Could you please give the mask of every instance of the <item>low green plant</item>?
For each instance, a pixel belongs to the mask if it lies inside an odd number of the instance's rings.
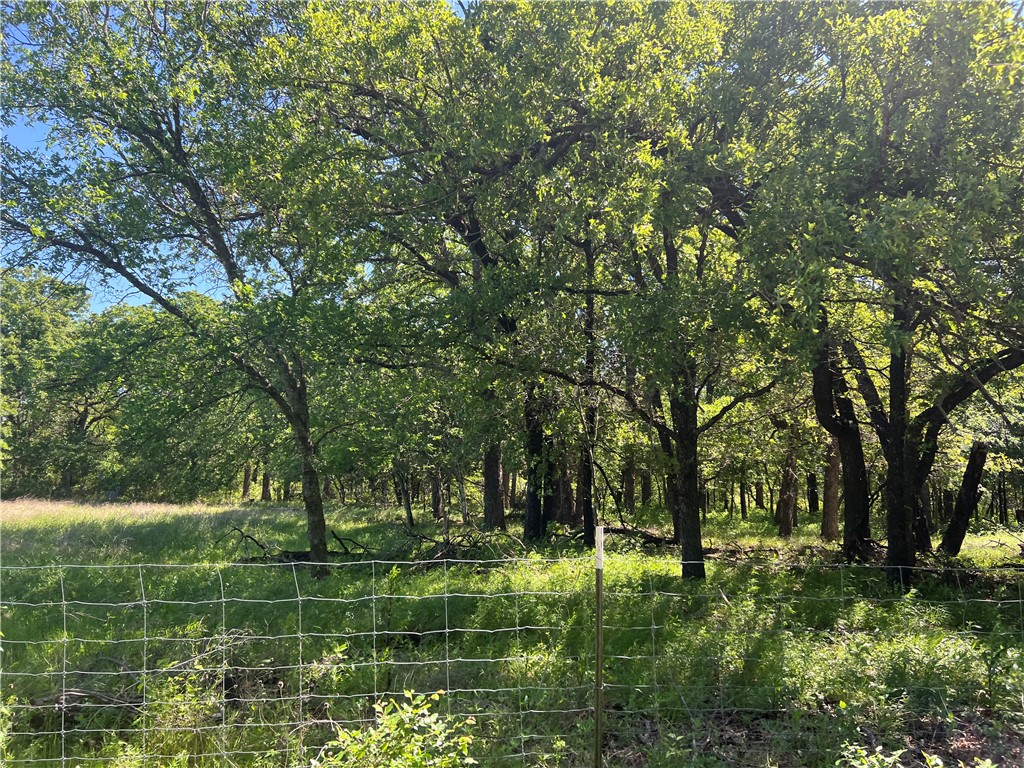
[[[907,750],[903,749],[889,752],[880,747],[871,750],[861,745],[846,743],[840,756],[834,764],[839,768],[907,768],[908,764],[901,761]],[[922,751],[921,761],[913,764],[925,768],[945,768],[946,764],[940,757]],[[997,764],[988,759],[975,758],[970,768],[998,768]],[[967,764],[962,761],[958,761],[958,768],[968,768]]]
[[[468,753],[474,737],[466,731],[475,724],[474,718],[458,719],[443,717],[431,710],[431,703],[439,700],[443,690],[426,697],[406,690],[405,701],[388,700],[374,705],[375,722],[368,728],[339,729],[335,739],[324,746],[319,757],[312,762],[318,768],[339,768],[356,765],[366,768],[452,768],[478,764]]]

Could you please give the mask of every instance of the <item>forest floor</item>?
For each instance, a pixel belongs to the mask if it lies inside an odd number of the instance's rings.
[[[425,515],[413,533],[403,528],[400,510],[336,505],[328,511],[336,562],[327,579],[315,581],[299,557],[304,545],[302,510],[284,505],[191,506],[0,501],[0,761],[7,765],[338,766],[358,753],[364,765],[456,765],[460,748],[486,766],[593,766],[596,609],[593,558],[568,531],[556,531],[545,545],[527,547],[513,535],[488,535],[453,521],[449,536]],[[707,582],[682,581],[675,549],[626,532],[609,535],[604,576],[603,755],[605,766],[978,766],[1024,767],[1024,534],[983,523],[974,525],[959,559],[924,557],[910,594],[895,591],[875,565],[846,566],[808,525],[783,542],[761,511],[746,522],[712,514],[706,526]],[[445,694],[381,712],[372,705],[439,690]],[[422,747],[419,764],[407,755]]]

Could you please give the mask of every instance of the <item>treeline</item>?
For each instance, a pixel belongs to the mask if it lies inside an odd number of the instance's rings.
[[[89,315],[83,291],[26,268],[5,277],[5,349],[18,383],[5,394],[6,487],[20,493],[115,493],[172,498],[237,494],[241,477],[302,495],[312,558],[327,559],[324,497],[394,493],[414,523],[414,499],[438,512],[443,504],[489,528],[504,528],[510,509],[521,510],[525,538],[542,539],[553,521],[580,528],[590,544],[597,516],[665,526],[682,548],[684,576],[703,578],[702,517],[712,505],[742,517],[765,508],[785,535],[811,520],[852,559],[868,556],[882,537],[894,578],[930,547],[939,519],[973,513],[986,461],[990,507],[1007,522],[1021,503],[1021,366],[1024,362],[1024,29],[1011,4],[735,4],[669,3],[291,4],[148,4],[15,8],[5,60],[5,120],[43,126],[49,143],[26,148],[4,142],[4,222],[9,262],[118,278],[152,303]]]

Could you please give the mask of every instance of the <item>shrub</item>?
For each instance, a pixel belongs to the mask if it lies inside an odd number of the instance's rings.
[[[339,768],[356,765],[366,768],[455,768],[478,763],[468,754],[473,737],[465,731],[476,722],[471,718],[458,720],[442,717],[431,710],[431,701],[439,701],[442,690],[427,697],[405,691],[406,701],[391,700],[375,704],[376,720],[369,728],[339,729],[336,739],[326,744],[313,764],[318,768]]]

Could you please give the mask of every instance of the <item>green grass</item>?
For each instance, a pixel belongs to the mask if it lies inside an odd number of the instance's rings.
[[[472,714],[470,753],[484,765],[582,766],[591,764],[594,657],[594,587],[591,557],[570,541],[526,552],[514,538],[477,539],[471,563],[405,562],[438,554],[436,544],[404,534],[398,512],[349,507],[330,510],[329,528],[368,547],[374,554],[346,556],[326,580],[316,582],[302,565],[239,564],[263,551],[231,529],[240,528],[273,550],[303,549],[302,513],[296,507],[191,507],[30,503],[2,504],[2,677],[7,713],[0,722],[0,757],[49,765],[89,758],[110,766],[158,765],[219,766],[230,752],[233,764],[249,766],[307,765],[340,726],[356,732],[375,717],[374,702],[410,691],[448,690],[432,708],[455,724]],[[787,543],[773,536],[766,520],[730,523],[712,515],[706,543],[714,550],[705,584],[682,582],[672,550],[654,551],[611,537],[605,575],[605,765],[832,766],[850,743],[904,752],[902,765],[923,764],[922,749],[954,764],[981,756],[1010,767],[1024,762],[1024,631],[1020,571],[982,568],[1014,558],[1014,534],[993,529],[969,538],[959,562],[927,562],[914,591],[901,595],[872,567],[842,567],[808,527]],[[53,694],[69,688],[86,692],[60,706]],[[437,524],[426,520],[419,532],[438,539]]]

